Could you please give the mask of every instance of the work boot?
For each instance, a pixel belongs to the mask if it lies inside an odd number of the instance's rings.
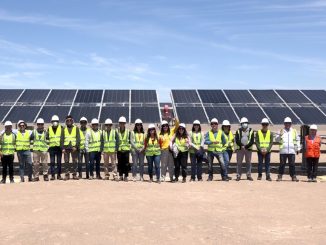
[[[86,179],[89,179],[90,178],[89,174],[86,174]]]
[[[232,177],[228,176],[227,175],[228,180],[232,180]]]
[[[89,180],[93,180],[94,176],[93,178],[93,175],[90,175]]]
[[[10,183],[15,183],[14,180],[15,179],[10,179]]]
[[[48,175],[44,175],[44,177],[43,175],[44,181],[48,181],[49,179],[48,180]]]
[[[191,182],[195,182],[195,179],[191,178],[190,181]]]
[[[24,177],[21,177],[21,182],[25,182],[25,181]]]
[[[267,175],[266,178],[267,181],[272,181],[271,177],[269,176],[271,175]]]
[[[4,180],[3,178],[0,183],[1,184],[5,184],[6,182],[5,178]]]
[[[253,178],[251,176],[247,176],[247,180],[252,181],[253,181]]]
[[[241,179],[241,177],[239,176],[237,176],[236,181],[240,181]]]
[[[152,183],[153,182],[153,178],[150,178],[149,181],[149,183]]]
[[[62,180],[62,178],[60,174],[57,175],[57,180]]]
[[[277,182],[282,181],[282,175],[279,174],[277,180],[275,181],[279,181]]]
[[[257,178],[257,180],[262,180],[262,174],[259,174]]]
[[[159,179],[155,181],[157,182],[155,183],[161,184],[161,180]]]
[[[51,181],[55,180],[55,175],[51,175],[50,181],[51,179]]]
[[[299,182],[299,181],[296,176],[293,176],[292,179],[293,182]]]

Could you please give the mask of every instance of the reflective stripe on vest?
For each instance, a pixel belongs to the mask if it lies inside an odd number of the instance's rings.
[[[80,130],[82,129],[79,130],[80,134],[80,145],[79,149],[82,150],[86,149],[85,148],[85,142],[86,138],[85,137],[87,132],[90,132],[90,129],[88,128],[84,131]]]
[[[145,153],[146,156],[156,156],[161,154],[160,147],[158,140],[156,138],[154,141],[150,138],[147,143],[147,145]]]
[[[177,146],[177,148],[178,148],[180,152],[184,152],[188,151],[188,147],[186,141],[186,139],[185,138],[181,138],[181,140],[178,140],[180,139],[176,137],[175,142]]]
[[[101,131],[99,130],[98,129],[95,133],[94,130],[91,130],[91,135],[88,147],[89,152],[100,152],[101,144]]]
[[[144,133],[134,133],[133,131],[135,143],[137,149],[140,149],[144,147]]]
[[[320,149],[321,139],[317,134],[314,139],[315,140],[311,140],[308,135],[306,136],[305,137],[305,144],[306,148],[305,155],[306,158],[319,158],[320,156]]]
[[[11,132],[8,136],[5,132],[3,135],[3,138],[1,144],[1,150],[3,155],[13,155],[15,151],[15,146],[16,138],[14,134],[12,133]]]
[[[16,143],[16,150],[19,151],[23,151],[30,150],[30,131],[28,130],[26,130],[23,136],[20,131],[17,132]]]
[[[190,132],[191,139],[193,144],[198,148],[201,146],[202,139],[202,135],[201,132],[196,133],[194,132]],[[189,149],[190,154],[191,153],[195,153],[195,149],[193,147]]]
[[[262,131],[263,130],[258,130],[259,144],[260,148],[265,148],[266,150],[269,146],[271,141],[271,134],[270,130],[267,130],[267,131],[264,139],[264,135]]]
[[[116,131],[112,129],[111,129],[109,134],[108,136],[108,131],[103,131],[104,145],[104,147],[103,152],[112,153],[114,153],[116,150]]]
[[[232,132],[230,130],[228,136],[224,131],[223,134],[225,138],[226,142],[226,143],[224,147],[224,150],[230,150],[234,151],[234,136]]]
[[[130,148],[129,133],[130,133],[129,130],[125,129],[123,136],[122,135],[120,131],[118,132],[119,138],[119,149],[117,150],[122,151],[130,151],[131,146]]]
[[[48,143],[46,139],[46,134],[44,130],[41,135],[36,131],[38,130],[34,130],[33,135],[34,133],[34,140],[33,147],[33,151],[37,151],[46,152],[48,151]]]
[[[297,138],[297,131],[294,129],[290,130],[292,131],[292,135],[293,145],[296,145],[297,143],[296,136]],[[279,148],[280,146],[280,149],[283,149],[285,147],[282,136],[280,142]],[[290,143],[289,141],[288,143]]]
[[[253,133],[253,130],[251,128],[248,138],[248,140],[247,145],[249,143]],[[237,132],[240,138],[240,131],[238,128]],[[242,148],[241,147],[237,145],[237,148],[238,150]],[[247,149],[252,149],[252,146],[249,148]]]
[[[61,131],[62,127],[60,126],[57,127],[56,133],[54,133],[53,128],[51,125],[49,128],[49,147],[60,147],[61,133]]]
[[[64,130],[64,146],[67,146],[71,144],[72,147],[76,146],[77,142],[77,127],[75,126],[73,126],[70,134],[67,127]]]
[[[215,137],[213,132],[210,129],[209,134],[209,139],[212,143],[213,142],[217,141],[219,143],[217,144],[213,144],[208,145],[208,151],[211,152],[223,152],[224,148],[222,142],[222,131],[220,130],[218,130],[216,137]]]

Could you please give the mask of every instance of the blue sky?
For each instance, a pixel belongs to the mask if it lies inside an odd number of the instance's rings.
[[[236,89],[259,88],[325,88],[326,74],[326,0],[279,1],[275,0],[96,0],[89,1],[82,0],[0,0],[0,88],[109,88],[158,89],[161,101],[168,101],[170,88],[225,88]]]

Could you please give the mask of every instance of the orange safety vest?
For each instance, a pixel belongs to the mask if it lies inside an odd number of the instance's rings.
[[[305,156],[307,158],[319,158],[320,156],[320,148],[321,140],[320,136],[316,135],[314,140],[312,140],[308,137],[310,136],[309,135],[305,136],[305,143],[306,147]]]

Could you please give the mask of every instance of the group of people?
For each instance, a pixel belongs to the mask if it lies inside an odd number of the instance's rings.
[[[284,121],[284,127],[275,136],[269,128],[269,120],[265,117],[261,122],[261,129],[256,132],[249,126],[248,118],[242,117],[240,123],[240,127],[233,135],[229,120],[224,120],[220,129],[218,120],[214,117],[210,122],[211,129],[203,135],[200,121],[194,120],[191,131],[187,132],[186,125],[176,120],[175,126],[170,128],[168,121],[162,121],[159,132],[154,124],[150,124],[145,132],[141,119],[136,119],[133,131],[126,128],[126,118],[122,116],[119,120],[119,126],[114,129],[112,119],[105,119],[104,129],[100,129],[100,125],[98,119],[92,119],[88,128],[88,120],[84,116],[79,120],[79,128],[70,114],[66,117],[65,126],[60,125],[58,116],[54,115],[51,120],[51,125],[46,131],[43,118],[38,118],[35,130],[28,130],[26,123],[22,120],[18,122],[18,130],[13,129],[11,121],[5,122],[5,130],[1,132],[0,143],[0,155],[3,167],[1,183],[6,183],[8,167],[10,183],[14,183],[13,168],[14,155],[16,151],[19,162],[19,171],[21,182],[25,182],[25,168],[27,171],[28,181],[40,181],[40,166],[45,181],[60,179],[66,180],[82,178],[82,169],[85,164],[86,179],[100,179],[122,181],[127,181],[131,171],[133,181],[144,181],[144,162],[146,157],[148,168],[149,182],[154,181],[154,175],[157,183],[165,182],[167,173],[171,182],[186,182],[188,157],[190,157],[191,165],[191,174],[190,181],[203,181],[203,162],[208,161],[208,181],[213,181],[213,164],[215,157],[219,163],[221,178],[224,182],[233,179],[228,175],[229,165],[233,153],[236,153],[237,170],[236,181],[241,181],[242,165],[244,158],[246,163],[246,178],[252,182],[251,169],[252,146],[256,145],[258,157],[258,180],[262,179],[264,164],[266,175],[266,180],[271,181],[270,166],[271,152],[274,141],[279,142],[280,163],[278,173],[277,181],[281,181],[284,173],[286,163],[288,162],[290,175],[293,181],[297,181],[295,165],[295,156],[301,151],[300,138],[297,132],[292,126],[291,118],[287,117]],[[308,181],[316,182],[318,162],[320,155],[321,138],[317,133],[317,125],[311,125],[309,133],[304,139]],[[104,159],[104,177],[101,176],[101,169],[100,165],[102,154]],[[50,169],[48,165],[48,155],[50,159]],[[62,165],[62,154],[65,159]],[[132,163],[130,163],[130,154],[132,158]]]

